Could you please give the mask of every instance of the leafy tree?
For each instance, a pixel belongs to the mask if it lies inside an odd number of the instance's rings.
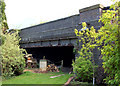
[[[0,46],[3,42],[4,44],[4,36],[1,35],[1,33],[6,33],[8,31],[6,31],[8,28],[7,21],[5,13],[5,4],[4,0],[0,0]]]
[[[98,39],[98,43],[103,47],[100,47],[101,53],[103,55],[102,59],[104,60],[103,65],[103,69],[104,67],[105,71],[108,75],[106,79],[105,78],[106,82],[106,83],[111,84],[117,84],[119,83],[120,85],[120,29],[119,24],[120,26],[120,21],[118,21],[118,17],[120,16],[119,10],[120,12],[120,2],[116,1],[118,2],[114,2],[116,3],[110,6],[110,8],[111,10],[102,11],[104,12],[101,17],[100,20],[104,25],[105,26],[101,27],[98,34],[99,34],[100,39]]]
[[[5,4],[4,0],[0,0],[0,23],[1,31],[4,33],[6,33],[6,31],[8,28],[7,21],[5,13]]]
[[[94,56],[95,58],[93,51],[95,49],[96,45],[97,38],[97,34],[94,28],[95,27],[91,27],[90,31],[86,26],[86,23],[84,22],[82,23],[83,29],[82,27],[81,31],[77,31],[79,30],[75,29],[76,36],[80,37],[79,38],[79,42],[82,43],[81,50],[80,48],[79,54],[80,54],[78,58],[77,56],[75,62],[73,62],[73,67],[75,74],[76,72],[77,78],[81,77],[81,80],[86,81],[92,80],[92,76],[94,80],[95,75],[94,74],[96,65],[95,67],[95,65]]]
[[[111,5],[109,10],[103,11],[102,17],[101,15],[99,22],[100,21],[104,24],[98,31],[98,33],[96,33],[94,29],[93,30],[93,26],[90,31],[87,28],[85,33],[84,29],[82,34],[80,30],[79,33],[76,29],[75,31],[76,35],[80,37],[81,37],[81,39],[83,43],[83,44],[86,43],[85,45],[82,45],[82,47],[80,51],[80,58],[83,57],[88,57],[87,55],[93,56],[94,57],[93,53],[91,52],[92,50],[90,49],[94,49],[96,45],[97,46],[98,46],[101,52],[102,57],[103,61],[103,67],[105,71],[105,73],[107,73],[106,79],[105,80],[107,84],[120,84],[120,2],[116,1],[113,5]],[[88,39],[88,43],[85,42],[87,42],[87,41]],[[90,50],[91,51],[88,51],[86,50]],[[83,28],[85,28],[84,25]],[[84,36],[84,37],[81,36],[85,35]],[[78,68],[80,67],[78,66],[77,66]],[[92,41],[94,42],[91,42]],[[93,65],[94,67],[94,64]]]
[[[17,30],[13,32],[8,32],[6,31],[8,28],[6,20],[5,11],[4,13],[5,7],[5,5],[4,0],[0,0],[0,33],[1,31],[0,38],[1,43],[0,46],[0,56],[1,56],[0,60],[2,64],[0,68],[0,70],[2,66],[2,73],[3,77],[9,77],[13,75],[18,75],[22,73],[25,66],[25,60],[23,56],[24,56],[23,52],[27,53],[26,52],[25,50],[20,48],[19,41],[21,40],[18,34],[18,31]]]
[[[25,51],[24,49],[20,49],[19,40],[20,42],[20,37],[18,35],[18,31],[15,31],[17,32],[4,34],[2,35],[5,37],[5,41],[3,45],[1,46],[0,47],[1,51],[2,50],[1,54],[2,58],[2,75],[6,77],[6,76],[8,77],[14,75],[18,75],[22,73],[25,66],[25,61],[23,52],[25,52]]]

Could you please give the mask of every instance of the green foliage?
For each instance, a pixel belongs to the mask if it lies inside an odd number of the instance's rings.
[[[118,21],[118,15],[120,16],[119,10],[120,12],[120,7],[119,7],[120,5],[117,3],[120,3],[120,2],[116,2],[113,6],[112,4],[110,8],[114,10],[110,10],[104,11],[100,20],[104,25],[104,26],[100,28],[99,33],[99,35],[100,39],[98,39],[99,45],[103,47],[99,48],[101,49],[101,54],[103,55],[102,59],[104,60],[103,65],[103,69],[104,67],[105,71],[108,75],[106,79],[105,78],[106,82],[106,83],[111,84],[116,84],[120,83],[120,27],[118,25],[120,24],[118,24],[120,21]]]
[[[5,9],[5,4],[4,0],[0,0],[0,30],[4,33],[8,32],[6,30],[8,29],[7,18],[6,20]]]
[[[6,16],[4,11],[5,9],[5,5],[4,0],[0,0],[0,54],[2,58],[0,58],[0,60],[2,64],[2,73],[3,77],[9,77],[13,75],[17,75],[22,73],[25,66],[25,59],[22,57],[24,56],[23,52],[25,52],[26,53],[24,49],[20,49],[19,40],[20,42],[20,37],[18,35],[18,31],[16,31],[13,33],[7,33],[7,31],[6,31],[8,28],[6,20]],[[0,69],[1,71],[1,66]]]
[[[96,44],[97,39],[97,35],[95,30],[94,27],[91,27],[90,31],[86,26],[86,23],[84,22],[82,23],[83,29],[82,27],[81,31],[78,31],[76,28],[75,31],[76,36],[78,36],[79,40],[80,43],[81,41],[82,45],[80,51],[77,52],[81,55],[78,57],[77,56],[75,62],[73,62],[73,67],[75,74],[76,72],[77,78],[78,78],[82,77],[80,78],[84,81],[89,80],[91,80],[94,75],[95,69],[95,64],[93,51],[97,45]]]
[[[17,31],[13,33],[9,33],[3,34],[1,35],[5,37],[5,41],[3,45],[0,46],[2,61],[2,74],[4,77],[8,77],[13,75],[17,75],[22,73],[25,66],[25,60],[23,56],[25,55],[22,53],[26,51],[24,49],[20,49],[19,43],[20,39],[20,37],[18,35],[18,31]]]
[[[4,43],[4,36],[1,35],[1,33],[6,33],[7,31],[6,30],[8,29],[7,20],[6,22],[7,18],[6,20],[5,9],[5,4],[4,0],[0,0],[0,45]]]
[[[76,75],[76,79],[78,79],[84,81],[88,81],[92,80],[93,70],[93,66],[90,60],[82,57],[77,58],[79,57],[76,57],[76,61],[74,63],[73,61],[73,65],[72,63],[74,69],[73,70]]]
[[[80,39],[79,41],[83,43],[81,50],[79,51],[80,55],[79,59],[80,58],[85,57],[87,58],[88,56],[88,58],[92,57],[94,58],[94,54],[92,52],[95,47],[98,46],[100,50],[103,57],[102,56],[103,62],[103,67],[105,71],[105,73],[107,73],[106,79],[105,80],[107,84],[120,84],[120,9],[119,5],[120,7],[120,2],[116,1],[118,2],[114,2],[116,3],[110,6],[112,7],[109,7],[113,10],[109,10],[103,11],[102,17],[101,15],[99,22],[100,21],[105,25],[101,27],[100,30],[99,29],[97,34],[95,30],[92,26],[90,31],[87,29],[86,28],[86,24],[84,23],[83,22],[83,27],[82,32],[75,29],[75,32],[78,37],[80,37]],[[93,58],[92,61],[94,64],[94,60]],[[83,62],[82,60],[78,62]],[[87,30],[85,31],[84,31],[85,29]],[[77,66],[78,68],[80,67],[78,66]],[[78,57],[76,60],[77,61]],[[81,69],[80,70],[81,72]]]
[[[3,43],[4,45],[5,37],[1,35],[0,35],[0,47]]]

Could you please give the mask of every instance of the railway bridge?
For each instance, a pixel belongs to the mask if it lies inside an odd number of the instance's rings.
[[[57,65],[59,65],[61,64],[60,61],[63,60],[63,66],[66,67],[71,67],[72,61],[73,60],[75,59],[75,55],[73,52],[74,47],[78,45],[77,44],[76,42],[78,39],[75,34],[74,31],[75,28],[80,30],[83,27],[81,26],[82,22],[87,22],[87,27],[89,28],[92,26],[94,26],[94,28],[98,29],[101,27],[101,23],[98,22],[99,18],[100,17],[102,13],[102,9],[105,9],[102,5],[98,4],[96,5],[84,8],[79,10],[79,14],[78,14],[64,18],[52,21],[37,25],[29,27],[22,29],[21,28],[20,35],[21,39],[20,46],[25,49],[26,49],[28,53],[33,54],[33,57],[37,59],[38,61],[43,58],[44,55],[46,59],[48,59]],[[98,57],[100,53],[96,51],[96,57],[97,63],[100,64],[99,58],[97,58]]]

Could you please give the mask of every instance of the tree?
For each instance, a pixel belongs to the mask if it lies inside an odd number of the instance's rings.
[[[6,76],[8,77],[14,75],[18,75],[22,73],[24,69],[25,65],[25,61],[23,52],[27,52],[23,49],[21,49],[19,44],[20,38],[18,35],[18,31],[15,31],[17,32],[4,34],[2,35],[5,37],[5,41],[4,44],[0,46],[0,48],[2,51],[1,50],[2,62],[2,74],[5,78]]]
[[[18,34],[19,31],[17,30],[12,33],[7,32],[6,30],[8,29],[7,22],[5,22],[6,20],[5,11],[4,13],[5,7],[5,5],[4,0],[0,0],[0,30],[1,32],[0,37],[0,41],[2,41],[0,45],[0,53],[1,57],[0,60],[2,64],[2,73],[3,77],[9,77],[14,75],[18,75],[22,73],[25,66],[25,61],[23,52],[24,53],[26,54],[26,53],[25,49],[21,49],[19,43],[19,42],[21,39]]]
[[[86,30],[86,32],[83,30],[83,33],[79,32],[76,30],[75,31],[76,35],[82,37],[81,39],[83,42],[83,44],[86,43],[81,49],[80,51],[80,55],[81,57],[85,57],[86,58],[89,51],[87,51],[89,48],[90,52],[92,47],[93,50],[95,46],[98,46],[101,52],[102,57],[103,61],[103,67],[105,71],[105,73],[107,73],[106,79],[105,80],[107,84],[120,84],[120,2],[118,1],[116,1],[115,4],[111,5],[109,10],[107,10],[103,11],[102,17],[101,15],[99,22],[100,21],[104,24],[98,31],[98,33],[96,33],[94,29],[92,30],[93,26],[90,31],[88,30]],[[90,56],[93,56],[92,52],[91,51]],[[85,43],[85,39],[86,40],[89,39],[88,43],[87,40]],[[85,35],[84,36],[83,38],[81,35]],[[87,38],[86,36],[85,38],[86,35],[86,34],[87,34]],[[94,43],[90,42],[93,41]],[[90,32],[89,33],[88,35],[87,33]]]
[[[1,31],[4,33],[6,33],[6,30],[8,29],[7,18],[6,20],[5,9],[5,4],[4,0],[0,0],[0,23]]]
[[[73,67],[75,74],[76,72],[77,78],[82,77],[80,78],[84,81],[91,81],[93,76],[93,83],[95,80],[95,69],[96,65],[94,59],[95,56],[94,55],[93,51],[96,47],[97,46],[96,44],[97,38],[97,34],[94,28],[95,27],[91,27],[90,31],[86,26],[86,23],[84,22],[82,23],[83,29],[82,27],[81,31],[79,31],[76,29],[75,28],[75,33],[78,38],[79,36],[79,42],[82,43],[81,50],[80,48],[79,54],[80,54],[78,58],[77,56],[75,62],[73,62]]]
[[[103,47],[100,47],[101,53],[103,56],[102,58],[104,62],[103,63],[103,67],[105,70],[105,71],[108,75],[105,80],[106,80],[106,83],[111,84],[120,84],[120,28],[119,26],[120,22],[118,20],[119,15],[118,17],[119,14],[120,16],[119,10],[120,12],[120,2],[116,1],[118,2],[115,2],[115,4],[111,5],[109,10],[105,11],[102,12],[104,12],[101,17],[100,20],[104,25],[105,26],[101,27],[98,34],[99,34],[100,39],[98,39],[99,45]]]

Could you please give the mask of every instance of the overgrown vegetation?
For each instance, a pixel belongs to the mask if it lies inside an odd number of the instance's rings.
[[[18,31],[17,31],[13,33],[7,33],[2,35],[5,37],[5,41],[3,45],[1,47],[0,45],[0,49],[3,51],[1,51],[2,61],[2,74],[5,78],[6,76],[9,77],[7,76],[17,75],[21,74],[25,66],[25,60],[23,56],[25,55],[22,53],[26,51],[24,49],[20,49],[19,43],[20,39],[18,35]]]
[[[9,33],[10,32],[7,32],[8,27],[7,25],[6,18],[4,10],[5,10],[5,5],[4,0],[0,0],[0,32],[1,30],[0,39],[0,53],[1,57],[0,60],[2,64],[2,73],[3,77],[9,77],[14,75],[18,75],[22,73],[25,66],[25,59],[22,57],[24,56],[23,52],[26,53],[24,49],[20,49],[20,45],[19,44],[20,38],[18,34],[18,31],[17,30],[13,32]]]
[[[105,73],[107,73],[106,79],[105,80],[107,84],[120,84],[120,25],[120,19],[119,21],[120,13],[120,2],[116,1],[115,4],[111,5],[109,10],[103,11],[104,12],[101,17],[99,21],[100,21],[105,25],[101,27],[100,30],[99,29],[97,34],[95,30],[92,26],[91,30],[86,29],[85,32],[83,28],[83,30],[82,32],[75,29],[75,32],[77,36],[81,37],[80,41],[81,41],[81,39],[83,44],[85,43],[86,45],[82,45],[82,47],[80,51],[79,50],[80,56],[80,57],[76,59],[76,62],[74,63],[73,64],[74,69],[76,69],[77,68],[79,72],[75,72],[77,73],[81,72],[86,67],[87,69],[91,66],[87,63],[85,66],[81,67],[80,65],[76,65],[79,63],[77,63],[78,61],[77,60],[79,60],[80,64],[84,62],[84,59],[82,62],[81,57],[83,60],[83,58],[87,60],[87,59],[90,54],[90,57],[94,57],[94,56],[91,51],[91,47],[93,49],[96,45],[100,49],[103,61],[103,67],[105,71]],[[86,76],[84,74],[85,74],[89,71],[83,71],[85,72],[82,76],[81,74],[80,77]],[[84,37],[80,36],[83,35]],[[94,43],[90,42],[93,41]],[[87,65],[89,66],[87,67],[86,65]],[[83,27],[84,28],[84,24]],[[86,36],[87,34],[87,38]],[[93,63],[93,60],[92,61]],[[94,64],[93,65],[94,67]],[[74,66],[75,65],[77,66]]]
[[[117,2],[113,5],[111,5],[110,9],[113,9],[111,10],[104,11],[104,12],[100,19],[104,25],[105,26],[101,27],[98,34],[99,34],[100,39],[98,39],[98,43],[103,47],[100,48],[102,56],[103,56],[102,59],[104,60],[103,65],[103,69],[104,67],[105,71],[108,75],[105,80],[106,80],[106,83],[111,84],[120,84],[120,26],[119,28],[120,21],[118,21],[118,17],[120,17],[120,9],[119,5],[120,7],[120,2]]]
[[[93,73],[93,66],[90,60],[82,57],[77,57],[75,62],[73,62],[73,64],[74,70],[73,70],[76,75],[75,79],[79,81],[86,82],[91,82]]]
[[[76,29],[75,30],[76,36],[79,37],[79,42],[83,43],[82,44],[81,48],[79,52],[79,57],[76,57],[76,61],[74,63],[73,61],[74,72],[76,73],[77,77],[76,77],[77,79],[80,78],[80,80],[85,81],[91,81],[93,76],[94,77],[95,77],[94,75],[95,67],[96,67],[94,59],[94,55],[93,50],[94,50],[96,46],[95,42],[96,44],[96,38],[95,33],[96,33],[94,28],[92,26],[90,30],[86,27],[86,23],[84,23],[86,22],[82,23],[83,27],[81,31],[77,32],[79,31]],[[86,28],[86,32],[85,30]]]

